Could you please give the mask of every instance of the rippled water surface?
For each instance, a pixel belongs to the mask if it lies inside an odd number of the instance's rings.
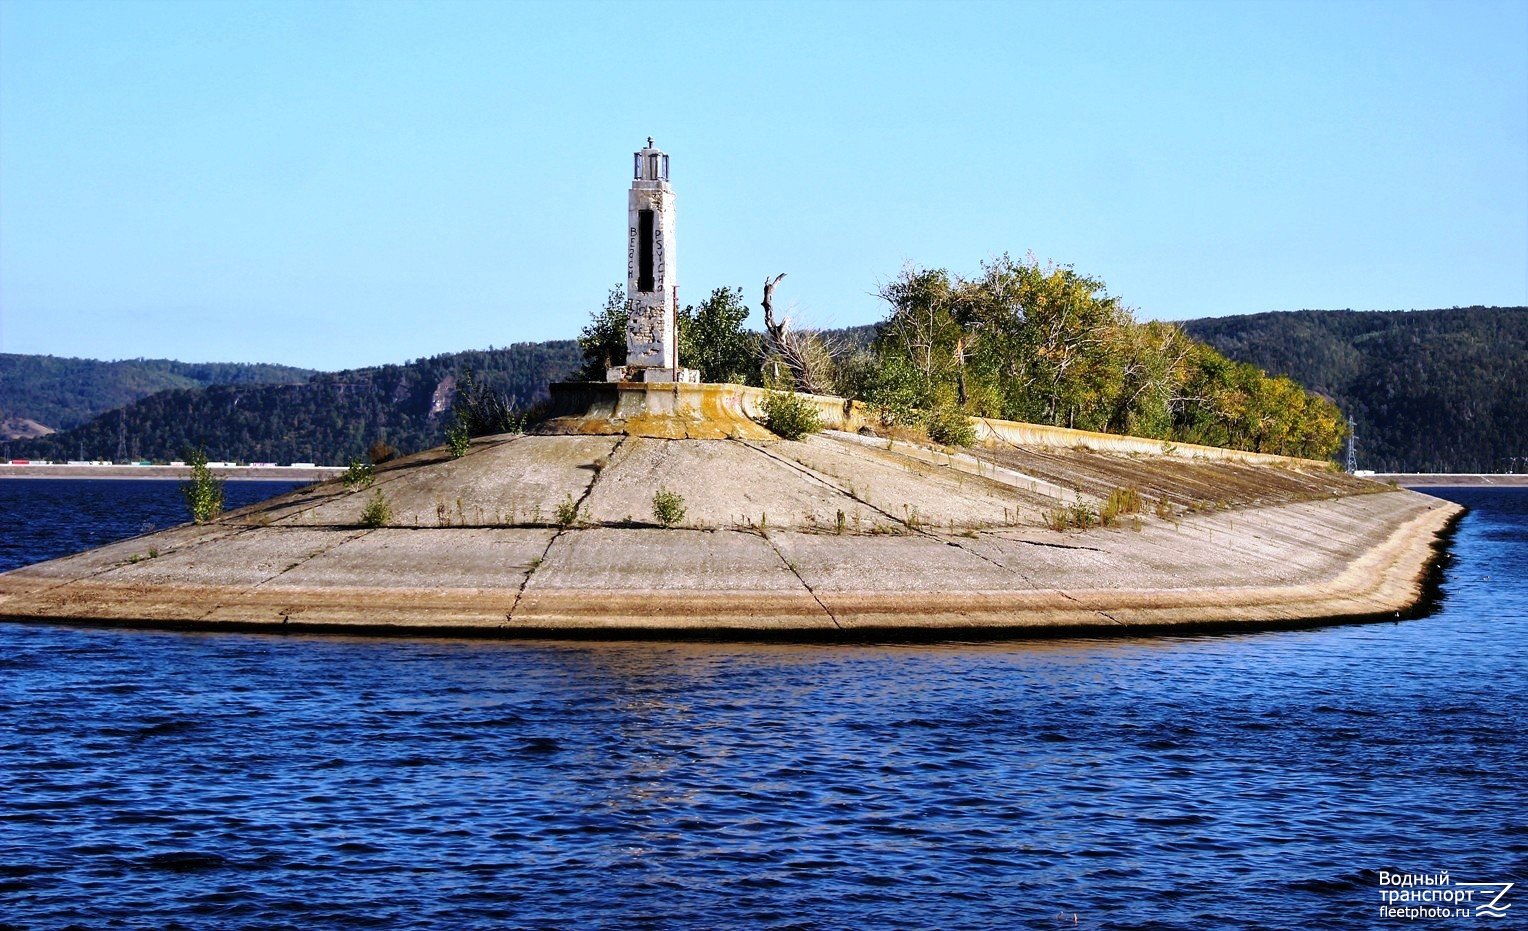
[[[96,547],[129,536],[169,528],[189,519],[178,481],[161,480],[0,478],[0,571]],[[304,486],[300,481],[226,481],[223,486],[226,507],[231,510]]]
[[[0,927],[307,929],[320,928],[1361,928],[1469,926],[1474,918],[1422,923],[1381,917],[1377,871],[1449,872],[1456,881],[1528,881],[1527,741],[1528,491],[1442,490],[1473,509],[1458,529],[1440,613],[1419,621],[1294,632],[1138,639],[867,646],[507,642],[161,633],[0,624]],[[68,523],[67,508],[35,506],[25,525]],[[7,526],[14,522],[16,495],[0,498]]]

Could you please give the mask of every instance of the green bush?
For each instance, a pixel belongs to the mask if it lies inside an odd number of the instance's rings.
[[[818,432],[822,429],[820,412],[814,404],[794,392],[768,392],[763,402],[764,424],[769,429],[786,440],[798,440],[808,434]]]
[[[378,528],[386,525],[392,518],[391,508],[380,489],[374,489],[373,494],[361,512],[360,520],[362,525],[369,528]]]
[[[654,516],[663,527],[669,527],[683,520],[686,512],[683,497],[677,493],[660,488],[654,495],[652,508]]]
[[[684,365],[699,370],[702,383],[730,383],[756,385],[760,383],[764,343],[762,335],[743,327],[750,312],[740,289],[718,288],[698,306],[686,306],[676,315],[678,356]],[[620,333],[622,356],[625,349],[624,325]],[[602,371],[596,380],[604,380]]]
[[[1142,508],[1142,500],[1138,490],[1133,487],[1129,488],[1117,488],[1113,490],[1101,509],[1099,516],[1101,523],[1105,526],[1112,526],[1116,518],[1120,515],[1138,514]]]
[[[579,518],[579,507],[569,493],[563,502],[558,505],[556,511],[556,522],[558,526],[566,528],[577,522]]]
[[[923,411],[933,406],[933,398],[929,384],[910,363],[897,355],[864,350],[848,358],[842,368],[838,390],[846,396],[865,401],[884,427],[912,425],[920,421]]]
[[[353,458],[350,462],[347,470],[342,479],[344,486],[351,491],[359,490],[371,487],[375,480],[375,470],[372,464]]]
[[[470,451],[470,432],[466,423],[459,417],[446,432],[446,445],[450,454],[453,459],[460,459]]]
[[[1098,511],[1090,504],[1086,502],[1078,491],[1071,507],[1071,523],[1079,529],[1086,529],[1098,523],[1099,517]]]
[[[1083,499],[1078,491],[1071,506],[1059,506],[1044,513],[1043,517],[1047,528],[1057,531],[1063,531],[1070,528],[1087,529],[1099,523],[1100,517],[1099,511]]]
[[[942,445],[965,447],[974,444],[976,436],[976,431],[968,416],[957,405],[939,406],[924,415],[924,424],[931,441]]]
[[[193,521],[198,524],[208,523],[220,516],[223,506],[223,481],[212,473],[204,450],[198,449],[188,455],[191,472],[190,479],[180,487]]]
[[[605,380],[607,368],[624,364],[627,353],[627,333],[629,306],[623,288],[617,287],[610,290],[603,309],[595,311],[589,324],[582,329],[578,338],[585,362],[579,375],[583,380],[601,382]]]

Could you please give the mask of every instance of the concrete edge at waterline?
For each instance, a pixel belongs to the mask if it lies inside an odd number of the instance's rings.
[[[1243,620],[1195,620],[1126,624],[1099,622],[1004,626],[984,625],[817,627],[729,627],[720,625],[597,627],[564,627],[540,625],[465,626],[434,624],[405,625],[374,623],[220,621],[68,618],[0,615],[0,621],[24,626],[155,631],[177,633],[239,633],[282,636],[473,640],[576,643],[669,642],[812,644],[940,644],[970,642],[1039,641],[1070,639],[1121,639],[1307,630],[1327,627],[1390,623],[1423,619],[1438,611],[1445,597],[1443,583],[1452,543],[1467,509],[1455,505],[1429,544],[1430,556],[1419,572],[1419,592],[1411,603],[1394,610]]]

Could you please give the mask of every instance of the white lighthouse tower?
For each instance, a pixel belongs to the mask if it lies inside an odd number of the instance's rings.
[[[678,286],[675,241],[675,197],[669,181],[669,156],[656,148],[650,136],[645,147],[634,154],[634,177],[628,196],[627,364],[607,371],[607,381],[698,382],[700,373],[679,367],[677,349]]]

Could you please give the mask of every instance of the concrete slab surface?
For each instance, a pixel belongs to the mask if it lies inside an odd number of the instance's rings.
[[[0,619],[43,619],[143,625],[531,635],[647,632],[839,636],[851,632],[935,630],[1103,631],[1186,625],[1268,624],[1389,616],[1418,604],[1437,541],[1460,509],[1446,502],[1303,464],[1054,448],[978,447],[960,455],[899,442],[887,449],[858,437],[813,436],[804,441],[678,438],[596,433],[483,438],[460,460],[439,449],[384,464],[370,489],[325,482],[237,511],[210,525],[180,527],[0,575]],[[1056,532],[1045,524],[1060,488],[1094,505],[1125,486],[1138,489],[1145,507],[1108,527]],[[659,488],[682,495],[685,515],[676,527],[658,527],[651,510]],[[381,528],[362,526],[361,510],[378,493],[393,512]]]

